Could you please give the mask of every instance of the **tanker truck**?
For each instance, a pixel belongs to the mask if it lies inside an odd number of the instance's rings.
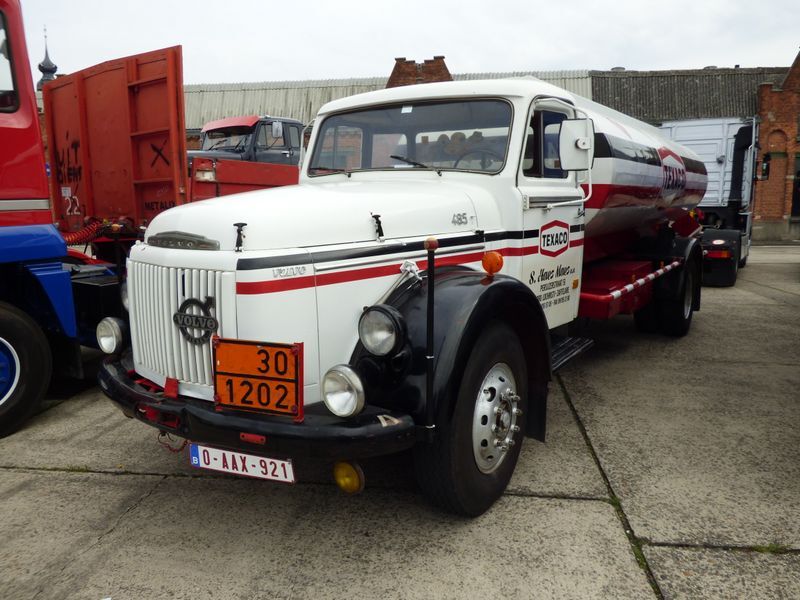
[[[583,318],[603,319],[633,313],[638,328],[685,336],[700,305],[702,253],[692,212],[706,189],[706,171],[696,155],[645,124],[534,78],[415,85],[372,92],[330,102],[319,111],[297,186],[241,194],[236,202],[213,200],[171,209],[156,216],[127,258],[131,330],[114,322],[101,346],[114,348],[98,375],[101,389],[127,415],[156,428],[186,452],[193,467],[287,483],[296,482],[307,459],[330,464],[336,485],[350,494],[364,489],[361,459],[410,450],[420,489],[432,502],[450,512],[470,516],[482,514],[502,494],[514,470],[524,438],[544,441],[549,381],[556,370],[592,343],[569,335],[570,325]]]

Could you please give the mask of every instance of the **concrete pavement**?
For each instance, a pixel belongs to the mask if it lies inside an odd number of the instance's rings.
[[[800,432],[800,247],[755,248],[735,288],[706,288],[689,337],[678,340],[636,333],[629,317],[589,326],[597,347],[565,368],[552,386],[547,445],[527,441],[507,494],[486,516],[470,521],[451,517],[428,507],[414,489],[407,455],[367,462],[367,490],[359,497],[345,497],[334,487],[325,465],[297,465],[302,482],[293,487],[209,474],[189,468],[185,454],[171,454],[157,445],[155,430],[125,418],[91,386],[36,417],[24,430],[0,441],[0,598],[488,598],[659,598],[800,597]]]

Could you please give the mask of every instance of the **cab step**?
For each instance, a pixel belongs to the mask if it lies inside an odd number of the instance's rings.
[[[588,338],[553,336],[551,340],[551,366],[552,372],[555,372],[571,360],[586,351],[594,345],[594,341]]]

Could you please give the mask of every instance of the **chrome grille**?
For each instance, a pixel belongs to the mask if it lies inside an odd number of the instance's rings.
[[[131,336],[135,364],[155,373],[184,382],[212,386],[212,363],[210,341],[198,345],[187,340],[173,321],[173,316],[185,300],[193,298],[203,302],[209,297],[214,299],[210,312],[219,322],[217,333],[222,332],[223,296],[223,271],[167,267],[128,261],[128,287],[129,291]],[[188,330],[196,335],[200,331]]]

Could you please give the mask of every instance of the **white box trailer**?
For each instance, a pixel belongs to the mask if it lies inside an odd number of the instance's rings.
[[[703,214],[704,236],[704,247],[707,252],[704,264],[704,283],[715,285],[734,285],[739,268],[745,266],[749,252],[752,226],[753,202],[757,131],[756,118],[720,118],[663,122],[660,129],[672,140],[692,149],[704,163],[708,174],[708,187],[699,207]]]

